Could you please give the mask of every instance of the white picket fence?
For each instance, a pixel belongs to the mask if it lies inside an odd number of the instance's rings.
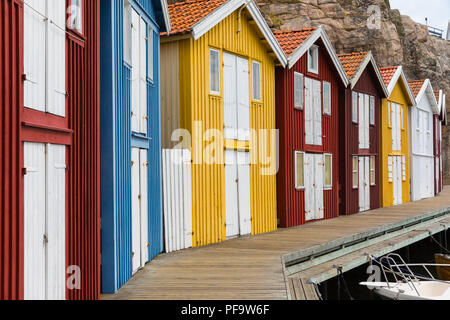
[[[170,252],[187,248],[192,247],[192,215],[191,180],[191,156],[189,150],[181,149],[162,149],[162,156],[163,183],[164,215],[165,251]]]

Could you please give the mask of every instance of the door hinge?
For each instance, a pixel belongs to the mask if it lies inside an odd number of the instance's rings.
[[[141,195],[138,195],[138,199],[141,200]]]
[[[44,234],[43,236],[43,240],[44,244],[47,244],[48,242],[48,238],[47,234]]]
[[[27,168],[23,167],[25,168],[22,168],[22,175],[26,175],[27,173]]]
[[[26,74],[22,74],[21,79],[23,82],[27,80],[27,75]]]

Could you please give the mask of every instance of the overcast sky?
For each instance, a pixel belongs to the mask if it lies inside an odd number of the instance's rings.
[[[414,20],[420,23],[425,24],[425,19],[427,16],[429,26],[435,27],[444,30],[444,37],[445,37],[450,16],[450,0],[390,0],[391,8],[400,10],[401,14],[410,16]]]

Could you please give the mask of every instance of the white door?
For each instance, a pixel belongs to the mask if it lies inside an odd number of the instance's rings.
[[[133,273],[145,266],[145,264],[148,260],[148,196],[147,192],[148,188],[147,161],[147,151],[137,148],[132,148],[132,165],[131,169],[132,195],[132,265]]]
[[[147,25],[145,21],[140,17],[139,29],[139,72],[139,127],[140,133],[147,134],[147,123],[148,119],[147,110],[147,50]]]
[[[237,96],[236,73],[236,67],[237,61],[235,56],[225,53],[223,54],[224,86],[224,133],[225,139],[237,139]]]
[[[238,193],[239,213],[240,235],[246,235],[251,233],[251,215],[250,192],[250,156],[249,152],[237,151],[238,186]]]
[[[249,156],[248,152],[244,152],[232,150],[225,150],[225,178],[226,212],[226,238],[232,238],[241,235],[251,234],[251,218],[250,195],[250,175]]]
[[[370,210],[370,174],[369,161],[370,161],[369,157],[359,157],[359,208],[360,212]]]
[[[34,143],[24,143],[24,165],[26,172],[24,179],[24,299],[65,299],[65,185],[66,165],[65,157],[66,147],[61,145]]]
[[[394,201],[394,205],[402,204],[402,157],[400,156],[394,156],[393,159],[393,183]]]
[[[304,112],[305,118],[305,143],[312,145],[322,145],[322,110],[321,87],[321,82],[310,78],[305,78],[305,108]]]
[[[324,160],[323,154],[310,154],[306,153],[305,156],[304,167],[305,189],[305,220],[307,221],[320,219],[324,219],[324,202],[323,198]]]
[[[324,201],[323,196],[324,174],[324,158],[323,154],[314,154],[314,164],[315,162],[314,169],[315,169],[314,174],[315,179],[314,182],[314,188],[315,198],[314,196],[315,204],[315,210],[314,219],[324,219]]]
[[[250,140],[250,135],[249,131],[250,125],[250,117],[249,113],[250,109],[249,88],[249,73],[248,60],[230,54],[224,53],[223,57],[224,61],[224,134],[226,139]]]
[[[141,67],[140,65],[141,61],[140,52],[140,17],[137,12],[133,8],[132,12],[131,47],[131,57],[132,61],[131,78],[131,123],[132,131],[136,132],[140,132],[140,108],[141,106],[140,101],[141,97],[140,92],[140,71]]]
[[[139,192],[140,188],[140,174],[139,165],[140,161],[139,148],[132,148],[132,163],[131,170],[132,206],[132,267],[133,273],[137,271],[141,266],[141,257],[140,234],[141,230],[140,217],[140,196]]]

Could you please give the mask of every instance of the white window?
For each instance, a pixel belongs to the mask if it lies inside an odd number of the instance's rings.
[[[403,181],[406,181],[406,159],[404,155],[402,157],[402,175]]]
[[[154,55],[153,57],[154,50],[154,46],[153,31],[151,27],[149,27],[148,30],[148,37],[147,41],[148,45],[148,78],[152,80],[153,80],[154,74]]]
[[[358,121],[358,96],[357,92],[352,91],[352,121],[355,123],[359,122]]]
[[[388,102],[388,125],[391,126],[391,102]]]
[[[417,123],[416,130],[419,131],[420,131],[420,117],[421,113],[420,109],[416,108],[416,125]]]
[[[210,93],[213,94],[220,95],[220,65],[219,52],[218,50],[210,49]]]
[[[294,72],[294,108],[299,109],[303,109],[304,101],[304,93],[303,78],[303,74],[296,72]]]
[[[356,189],[358,188],[358,178],[359,180],[358,173],[358,168],[359,170],[358,163],[358,157],[354,156],[356,157],[353,157],[352,168],[352,172],[353,188]]]
[[[296,151],[295,154],[295,188],[298,189],[303,189],[304,187],[304,153],[302,152]]]
[[[324,81],[323,84],[323,113],[327,115],[331,115],[331,84],[328,82]]]
[[[330,154],[324,154],[324,188],[329,189],[333,188],[332,187],[332,155]]]
[[[392,156],[388,156],[388,180],[389,182],[393,182],[393,158]]]
[[[430,131],[430,127],[429,114],[428,112],[425,113],[425,117],[426,127],[428,132]]]
[[[71,0],[71,4],[69,10],[70,17],[69,18],[69,23],[68,27],[71,29],[75,30],[80,33],[84,32],[83,31],[82,27],[83,23],[83,0]]]
[[[375,167],[375,160],[376,160],[375,156],[370,156],[370,185],[372,186],[376,184]]]
[[[399,105],[401,117],[401,128],[404,129],[404,120],[403,109],[403,105]]]
[[[127,0],[126,0],[124,2],[124,8],[123,13],[124,11],[123,26],[123,37],[124,59],[130,66],[131,64],[132,57],[131,59],[132,44],[131,38],[132,30],[131,6]]]
[[[261,101],[261,72],[260,63],[253,60],[252,65],[252,71],[253,86],[252,90],[253,94],[253,100],[260,101]]]
[[[370,96],[370,123],[371,125],[375,125],[375,98],[372,96]]]
[[[309,48],[308,53],[308,72],[318,74],[318,63],[319,47],[314,45],[313,45]]]

